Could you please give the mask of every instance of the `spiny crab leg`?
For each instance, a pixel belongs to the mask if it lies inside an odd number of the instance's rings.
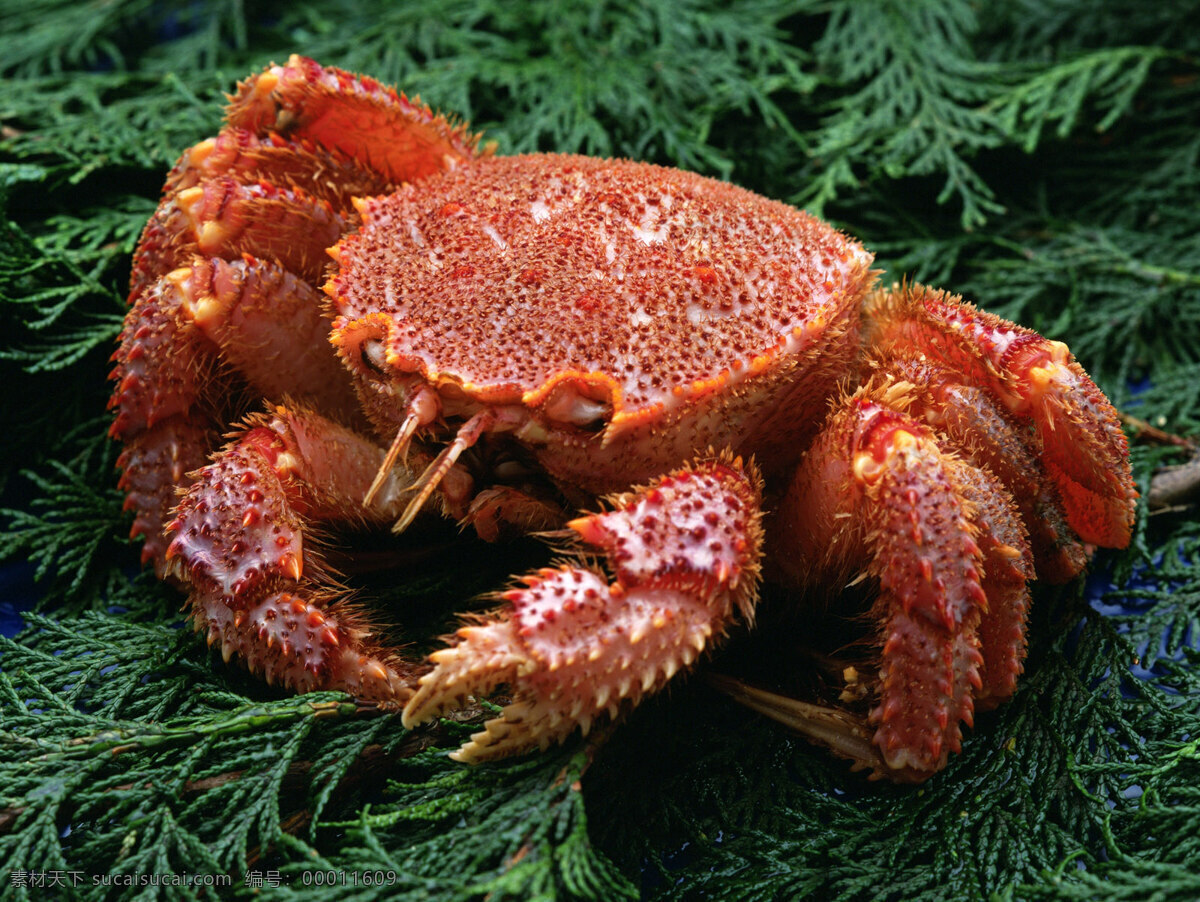
[[[1024,668],[1027,619],[1031,601],[1028,585],[1036,576],[1033,552],[1025,524],[1005,487],[986,470],[946,454],[944,464],[977,529],[975,538],[981,554],[981,583],[986,599],[981,608],[977,634],[983,660],[980,671],[980,684],[973,692],[975,711],[991,710],[1015,692],[1017,680]]]
[[[1060,503],[1058,490],[1040,462],[1038,437],[986,389],[963,384],[963,375],[935,363],[925,354],[901,356],[872,362],[872,368],[897,380],[892,391],[904,397],[907,414],[925,422],[954,449],[998,479],[1015,505],[1027,529],[1039,580],[1060,584],[1077,576],[1088,563],[1084,547],[1067,522]]]
[[[128,492],[126,507],[137,510],[133,533],[144,535],[143,563],[152,561],[161,576],[165,546],[161,530],[178,498],[175,490],[191,482],[188,475],[203,465],[210,450],[218,443],[217,416],[227,412],[228,379],[202,379],[204,372],[235,372],[261,393],[283,394],[320,404],[329,411],[340,411],[353,396],[346,374],[332,355],[322,352],[328,327],[320,313],[320,297],[313,288],[274,264],[249,257],[232,261],[200,258],[155,280],[137,296],[114,358],[117,387],[109,405],[118,411],[109,434],[127,443],[118,464],[124,469],[119,486]],[[225,362],[226,371],[219,370],[217,360]]]
[[[1107,547],[1124,547],[1130,540],[1137,493],[1129,475],[1127,442],[1115,409],[1062,344],[965,303],[945,293],[914,284],[874,293],[865,306],[871,344],[887,357],[918,349],[961,375],[965,383],[985,387],[1014,414],[1032,422],[1042,443],[1042,460],[1057,487],[1070,525],[1083,541]]]
[[[309,58],[293,55],[282,65],[275,65],[241,83],[225,114],[229,125],[259,134],[275,132],[288,137],[311,141],[337,152],[361,160],[396,184],[411,181],[456,167],[477,155],[477,138],[461,126],[433,113],[426,106],[370,78],[324,67]]]
[[[144,536],[142,564],[153,562],[157,575],[163,576],[162,554],[167,545],[161,534],[168,512],[177,501],[176,487],[185,483],[185,475],[202,465],[217,434],[216,425],[193,413],[205,397],[205,386],[199,375],[211,367],[215,351],[200,331],[180,314],[188,300],[177,281],[161,279],[139,294],[122,331],[110,376],[117,384],[108,406],[117,412],[108,434],[126,444],[117,462],[123,471],[118,487],[127,493],[125,508],[136,511],[130,537]]]
[[[836,411],[793,479],[772,529],[775,554],[786,576],[798,584],[842,585],[864,570],[878,581],[879,592],[872,618],[883,624],[877,680],[869,673],[866,689],[878,698],[867,719],[874,728],[873,742],[893,779],[922,779],[941,768],[961,743],[961,724],[972,725],[977,698],[996,700],[1010,694],[1023,657],[1024,616],[1029,602],[1024,582],[1034,571],[1023,524],[993,477],[941,449],[927,426],[884,403],[892,394],[890,387],[868,384]],[[995,658],[985,662],[981,649],[980,632],[992,638],[985,651]]]
[[[736,611],[750,620],[757,595],[761,536],[759,507],[760,485],[756,472],[735,459],[724,457],[687,466],[647,487],[612,499],[616,509],[571,522],[583,541],[604,552],[616,578],[611,583],[600,573],[572,562],[522,577],[523,585],[502,594],[509,606],[483,623],[458,630],[458,643],[430,656],[436,668],[424,677],[403,713],[410,727],[461,706],[468,695],[483,695],[506,683],[514,700],[452,757],[465,762],[483,761],[564,740],[578,725],[586,733],[599,715],[615,716],[621,707],[655,691],[725,633]]]

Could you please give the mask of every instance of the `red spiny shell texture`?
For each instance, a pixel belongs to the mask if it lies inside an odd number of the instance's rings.
[[[536,402],[552,380],[571,374],[604,385],[615,414],[667,407],[725,377],[815,345],[826,324],[858,297],[871,257],[857,244],[807,214],[732,186],[685,172],[630,162],[555,155],[491,158],[367,203],[362,231],[343,241],[336,252],[342,268],[328,286],[346,323],[381,311],[395,322],[387,341],[388,359],[402,370],[416,370],[435,383],[447,378],[488,400]]]

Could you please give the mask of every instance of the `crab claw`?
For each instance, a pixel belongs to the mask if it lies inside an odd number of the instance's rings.
[[[753,468],[728,457],[696,462],[642,489],[611,499],[615,510],[574,520],[568,525],[587,543],[605,552],[616,579],[612,582],[594,570],[569,564],[522,578],[524,585],[503,594],[510,607],[481,624],[461,628],[457,644],[432,654],[433,671],[424,676],[403,714],[409,727],[461,706],[469,695],[483,695],[503,684],[509,686],[514,700],[452,757],[470,764],[560,742],[580,726],[586,734],[595,718],[635,705],[642,696],[656,691],[724,634],[736,608],[749,620],[756,600],[761,542],[759,478]]]

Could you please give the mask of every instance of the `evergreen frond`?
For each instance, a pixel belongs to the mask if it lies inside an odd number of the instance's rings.
[[[342,824],[349,840],[336,856],[322,862],[327,873],[378,873],[391,876],[363,891],[361,898],[421,900],[435,894],[449,897],[515,900],[569,898],[616,899],[637,897],[632,885],[591,847],[580,780],[588,765],[589,753],[567,750],[536,758],[504,763],[477,773],[454,766],[442,753],[429,751],[403,761],[393,773],[387,800],[364,814],[360,821]],[[457,839],[451,846],[441,841],[442,829],[454,824]],[[290,886],[300,889],[306,864],[295,866]],[[303,898],[305,892],[283,893],[280,898]]]
[[[1167,50],[1157,47],[1132,47],[1124,46],[1093,51],[1034,73],[991,101],[991,110],[1003,130],[1020,141],[1023,150],[1030,153],[1037,147],[1047,126],[1057,123],[1056,136],[1061,139],[1073,132],[1083,114],[1086,101],[1104,112],[1093,127],[1098,132],[1106,131],[1125,114],[1145,82],[1153,64],[1170,56]]]
[[[633,897],[631,885],[591,848],[579,781],[589,757],[581,752],[561,752],[485,769],[456,766],[442,752],[403,750],[412,741],[394,714],[383,716],[335,694],[256,702],[226,691],[187,630],[136,624],[118,616],[91,614],[70,622],[33,615],[23,640],[0,639],[6,668],[0,673],[0,854],[31,872],[68,870],[77,859],[109,862],[109,886],[144,886],[154,874],[242,874],[282,870],[288,889],[270,897],[307,897],[356,885],[364,898],[469,897],[486,893],[498,899]],[[331,815],[373,796],[380,797],[351,821],[341,822]],[[153,680],[159,704],[144,709],[141,687]],[[334,853],[321,849],[345,830],[346,837]],[[277,856],[286,854],[294,863],[278,868]],[[448,829],[457,833],[452,847],[443,842]]]
[[[5,126],[0,138],[0,153],[37,161],[71,184],[79,184],[96,171],[118,167],[164,168],[174,163],[183,149],[219,128],[222,90],[230,87],[229,77],[212,72],[203,73],[199,81],[185,82],[176,72],[159,75],[104,72],[77,72],[69,74],[6,79],[0,99],[0,120]]]
[[[0,297],[8,306],[7,314],[19,317],[20,325],[10,331],[27,331],[28,337],[21,341],[13,334],[12,346],[0,350],[0,358],[17,362],[29,373],[57,371],[79,362],[96,348],[111,348],[119,332],[125,306],[113,273],[125,267],[139,233],[153,207],[142,198],[121,198],[114,206],[83,212],[82,216],[51,216],[45,223],[46,231],[33,238],[9,222],[9,240],[0,252]]]
[[[24,474],[37,494],[27,509],[0,509],[0,522],[5,526],[0,535],[0,561],[26,560],[34,564],[36,580],[44,581],[45,604],[77,602],[93,593],[98,585],[110,580],[122,585],[126,578],[113,568],[115,533],[126,518],[122,512],[122,498],[107,476],[113,465],[112,455],[103,454],[101,467],[89,466],[84,456],[67,463],[48,462],[49,476],[28,470]]]
[[[830,22],[816,49],[836,86],[853,88],[833,103],[820,129],[821,140],[811,145],[812,173],[795,200],[819,215],[833,199],[879,173],[889,178],[937,175],[946,179],[937,199],[940,204],[954,198],[962,204],[962,224],[969,229],[982,224],[988,216],[1003,211],[992,190],[967,161],[980,150],[1000,145],[1003,139],[997,118],[985,109],[995,75],[992,67],[974,58],[968,48],[975,23],[972,5],[962,1],[898,3],[887,0],[834,3]]]
[[[227,44],[243,45],[246,28],[242,0],[216,0],[188,5],[155,3],[150,0],[117,0],[79,4],[70,0],[33,0],[27,3],[5,3],[0,38],[0,74],[22,77],[56,74],[67,71],[132,68],[147,46],[174,36],[170,42],[176,65],[190,69],[210,64],[224,54]],[[183,52],[185,48],[193,49],[193,55]]]

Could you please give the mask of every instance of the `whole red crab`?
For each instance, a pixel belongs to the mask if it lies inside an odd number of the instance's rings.
[[[116,354],[113,436],[124,443],[122,480],[148,562],[187,586],[195,627],[254,671],[297,690],[336,689],[403,708],[406,723],[419,723],[505,684],[513,701],[457,754],[470,762],[546,745],[657,690],[725,633],[734,616],[753,617],[761,569],[786,586],[832,596],[859,577],[877,586],[878,654],[872,672],[846,675],[863,713],[813,708],[802,726],[813,738],[897,779],[920,779],[943,766],[975,711],[1010,695],[1022,666],[1029,579],[1069,580],[1086,564],[1083,543],[1119,547],[1128,543],[1136,498],[1117,415],[1064,346],[924,286],[873,289],[870,253],[805,212],[690,173],[624,161],[553,155],[493,157],[466,132],[379,83],[295,57],[240,84],[221,133],[184,153],[136,250],[130,309]],[[321,564],[313,529],[393,523],[398,532],[428,508],[473,526],[481,536],[568,526],[577,537],[573,561],[520,579],[495,615],[464,627],[427,668],[385,649]],[[248,408],[255,410],[220,449],[222,432]],[[567,520],[601,497],[608,511]]]

